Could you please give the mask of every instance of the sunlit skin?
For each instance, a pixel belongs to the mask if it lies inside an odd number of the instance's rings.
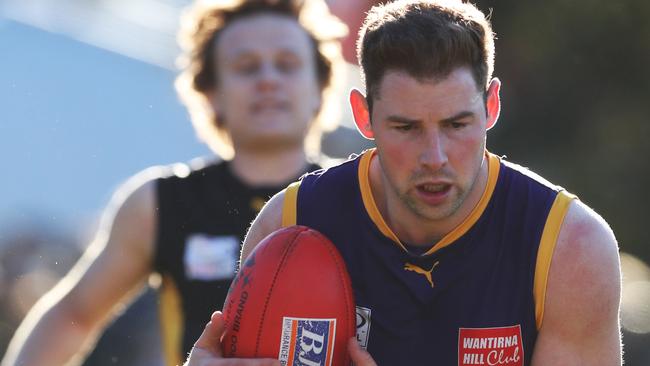
[[[499,80],[493,80],[487,92],[487,102],[468,68],[459,68],[443,79],[418,80],[402,71],[388,71],[382,79],[373,102],[373,110],[368,122],[364,123],[363,109],[367,107],[361,93],[353,92],[351,96],[356,122],[364,135],[375,140],[379,158],[373,159],[370,169],[370,178],[374,196],[379,209],[387,223],[400,239],[412,245],[432,245],[459,224],[468,215],[478,202],[486,186],[488,173],[485,155],[486,131],[497,121],[499,110]]]
[[[216,45],[218,57],[216,63],[219,80],[216,91],[211,96],[212,104],[229,131],[236,151],[244,149],[261,150],[300,147],[321,102],[321,94],[316,73],[314,49],[304,29],[293,19],[281,15],[261,14],[236,20],[223,31]]]

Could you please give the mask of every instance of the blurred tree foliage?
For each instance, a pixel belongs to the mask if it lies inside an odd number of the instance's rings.
[[[502,81],[502,113],[498,127],[490,132],[489,146],[492,151],[506,155],[510,160],[527,166],[578,195],[585,202],[596,209],[612,225],[622,249],[650,262],[650,234],[644,227],[649,216],[646,210],[650,205],[647,189],[650,185],[650,29],[650,0],[615,1],[605,0],[548,0],[544,1],[516,0],[478,0],[477,4],[484,12],[494,8],[491,17],[497,38],[495,73]]]

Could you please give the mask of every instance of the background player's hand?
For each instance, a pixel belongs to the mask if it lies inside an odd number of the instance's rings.
[[[355,337],[351,337],[348,343],[348,347],[351,359],[352,359],[354,366],[378,366],[374,360],[369,353],[362,348],[358,343]]]
[[[198,340],[196,341],[187,361],[184,366],[280,366],[280,361],[271,359],[224,359],[222,353],[220,343],[220,339],[225,329],[224,319],[221,312],[215,312],[212,316]]]

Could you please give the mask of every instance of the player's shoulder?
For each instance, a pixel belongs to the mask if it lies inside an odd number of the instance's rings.
[[[560,233],[557,244],[560,248],[569,251],[575,255],[587,255],[591,257],[608,256],[618,252],[618,245],[612,229],[602,216],[582,201],[575,199],[571,203],[566,214]]]
[[[162,166],[152,166],[141,171],[133,175],[124,181],[114,192],[106,211],[111,216],[119,215],[123,216],[126,215],[132,218],[138,219],[139,217],[152,215],[156,204],[156,181],[160,178],[166,177],[170,174],[167,168]]]
[[[618,325],[618,313],[620,305],[621,285],[621,275],[617,244],[612,230],[602,217],[581,201],[573,199],[563,221],[550,267],[546,295],[544,317],[534,358],[538,360],[556,359],[560,353],[573,363],[593,357],[613,360],[602,362],[614,365],[612,361],[618,358],[620,364],[620,343]],[[590,342],[583,341],[590,338]]]
[[[246,258],[263,238],[284,226],[283,224],[287,219],[283,216],[285,212],[284,207],[287,203],[285,200],[288,188],[285,188],[273,196],[264,206],[251,225],[244,240],[241,256],[242,260]]]
[[[568,293],[574,291],[585,294],[585,300],[600,293],[603,298],[610,294],[612,298],[616,297],[620,287],[620,264],[617,241],[609,224],[594,210],[578,199],[573,199],[567,211],[558,236],[551,269],[559,277],[564,278],[565,288],[559,290]]]
[[[341,158],[325,160],[321,159],[318,163],[322,168],[308,173],[301,177],[301,180],[306,180],[315,183],[319,183],[327,182],[328,185],[332,183],[331,180],[335,180],[344,179],[351,175],[358,176],[358,167],[362,157],[367,154],[369,158],[371,152],[367,150],[357,154],[352,154],[345,158]]]
[[[230,170],[226,168],[228,162],[215,156],[209,157],[198,157],[186,162],[180,162],[164,165],[153,166],[141,172],[147,174],[155,180],[180,180],[203,179],[221,174],[229,174]]]
[[[156,195],[158,187],[158,183],[163,180],[177,179],[182,180],[192,176],[201,176],[202,172],[217,165],[219,161],[214,159],[198,158],[185,163],[175,163],[171,164],[150,166],[134,174],[124,181],[115,191],[107,208],[108,213],[116,213],[127,210],[137,215],[147,215],[152,214],[156,206]]]
[[[106,235],[107,244],[106,249],[123,251],[128,250],[132,253],[140,253],[142,258],[149,258],[152,254],[157,223],[157,180],[170,174],[168,168],[163,166],[152,166],[135,174],[123,182],[113,195],[102,216],[99,235]]]
[[[528,167],[509,160],[504,156],[498,157],[500,169],[516,179],[523,179],[532,184],[542,187],[546,187],[555,190],[562,190],[560,186],[553,183]]]
[[[618,245],[613,231],[604,218],[584,202],[571,194],[559,193],[566,190],[560,186],[546,179],[529,168],[507,160],[503,157],[499,157],[501,169],[513,179],[527,182],[523,185],[528,189],[534,186],[536,191],[546,192],[545,196],[559,197],[554,192],[570,199],[556,238],[550,271],[557,277],[563,278],[562,285],[553,287],[560,292],[589,293],[597,283],[604,288],[608,288],[615,294],[619,285],[620,275],[620,267],[618,253]]]

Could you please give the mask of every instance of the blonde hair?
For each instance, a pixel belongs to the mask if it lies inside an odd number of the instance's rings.
[[[233,158],[234,151],[227,129],[221,124],[208,99],[207,93],[214,89],[218,82],[218,77],[214,62],[216,53],[215,40],[228,25],[237,19],[262,13],[278,14],[295,19],[307,33],[314,46],[316,72],[323,102],[320,109],[316,114],[305,141],[306,152],[311,156],[317,156],[320,149],[320,137],[323,131],[329,131],[337,126],[340,110],[333,95],[337,92],[342,82],[343,65],[339,40],[347,34],[347,28],[340,20],[330,13],[324,0],[198,0],[184,12],[178,39],[183,52],[179,58],[179,64],[181,71],[176,80],[175,86],[179,96],[188,109],[196,133],[211,149],[225,159]]]

